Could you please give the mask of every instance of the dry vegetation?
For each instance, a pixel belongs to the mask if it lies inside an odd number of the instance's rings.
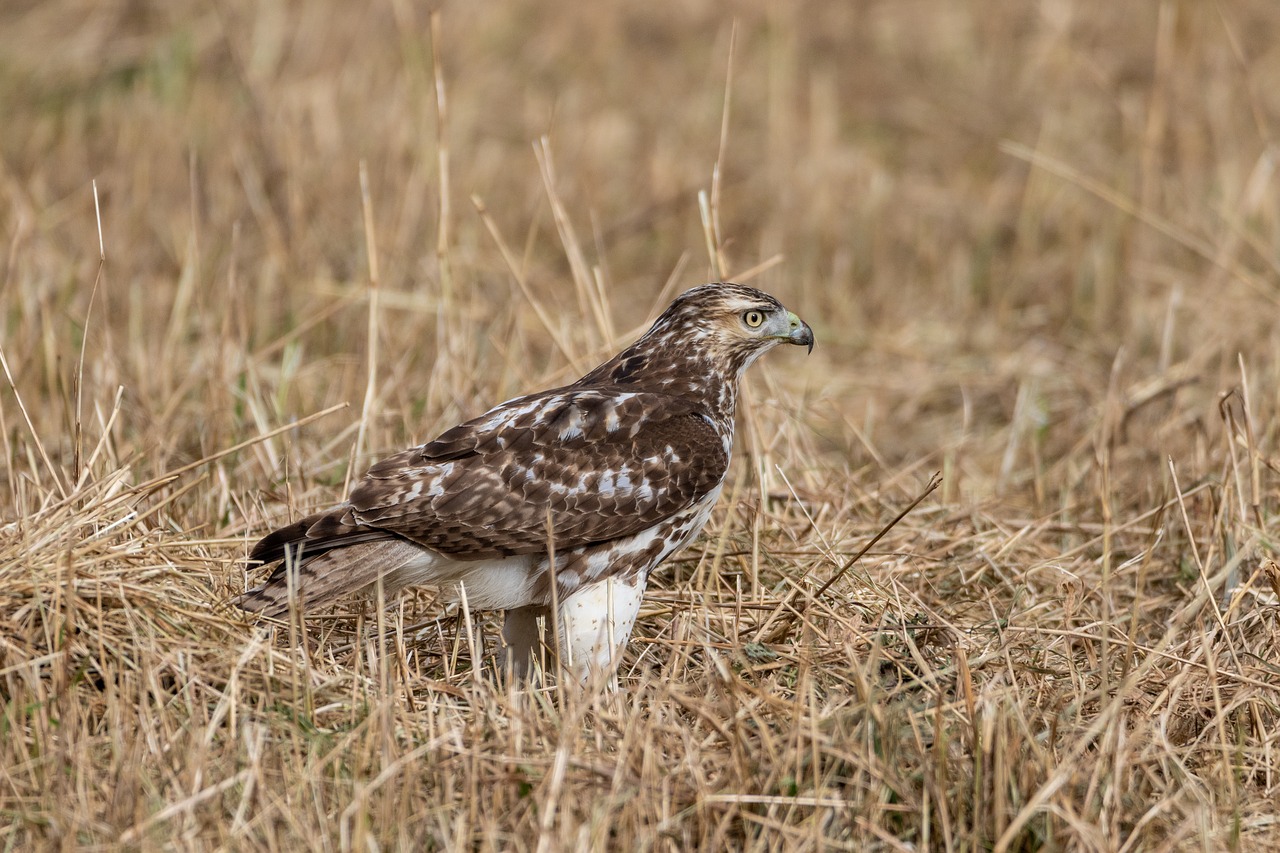
[[[430,14],[418,3],[19,2],[0,7],[0,755],[0,839],[5,847],[214,848],[1172,850],[1266,849],[1280,841],[1280,664],[1274,534],[1280,510],[1280,197],[1275,130],[1280,113],[1280,25],[1272,0],[1137,3],[916,0],[793,4],[444,3],[433,39]],[[245,545],[276,522],[332,500],[374,455],[419,441],[505,397],[570,378],[637,332],[669,294],[725,272],[774,291],[816,327],[813,357],[779,351],[753,372],[727,496],[700,543],[658,573],[615,695],[505,692],[492,678],[492,617],[444,610],[424,591],[381,614],[356,606],[296,630],[264,631],[224,605],[246,582]],[[944,484],[829,588],[819,591],[937,472]]]

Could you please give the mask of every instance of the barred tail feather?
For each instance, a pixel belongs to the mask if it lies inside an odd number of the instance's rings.
[[[378,541],[331,547],[312,557],[303,552],[299,561],[289,557],[277,567],[265,584],[246,592],[234,600],[235,605],[245,610],[279,618],[289,612],[291,590],[300,608],[311,609],[327,605],[350,593],[371,590],[381,577],[384,582],[384,592],[389,597],[399,592],[408,577],[420,577],[436,559],[429,552],[404,540],[384,538]]]

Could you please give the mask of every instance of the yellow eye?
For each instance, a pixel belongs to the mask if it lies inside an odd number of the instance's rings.
[[[764,315],[761,311],[755,310],[748,310],[743,315],[743,320],[749,328],[756,328],[761,326],[764,321]]]

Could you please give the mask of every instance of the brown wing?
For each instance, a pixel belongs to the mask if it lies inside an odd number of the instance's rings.
[[[332,549],[368,542],[374,542],[389,538],[389,534],[375,529],[363,527],[353,520],[349,506],[344,505],[313,514],[293,523],[277,529],[257,542],[249,554],[249,560],[270,563],[286,558],[286,548],[293,549],[295,558],[315,556]],[[299,551],[296,546],[303,546]]]
[[[711,422],[689,402],[669,395],[598,390],[561,390],[513,400],[482,416],[450,430],[424,446],[391,457],[373,466],[353,492],[340,527],[341,535],[354,535],[350,522],[398,536],[461,559],[478,559],[539,552],[546,549],[548,511],[557,548],[569,548],[635,534],[686,508],[708,494],[721,482],[729,460],[724,441]]]

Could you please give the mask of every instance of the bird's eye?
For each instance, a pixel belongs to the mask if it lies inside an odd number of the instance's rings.
[[[761,326],[764,320],[764,315],[761,311],[755,310],[748,310],[743,315],[743,320],[749,328],[756,328]]]

